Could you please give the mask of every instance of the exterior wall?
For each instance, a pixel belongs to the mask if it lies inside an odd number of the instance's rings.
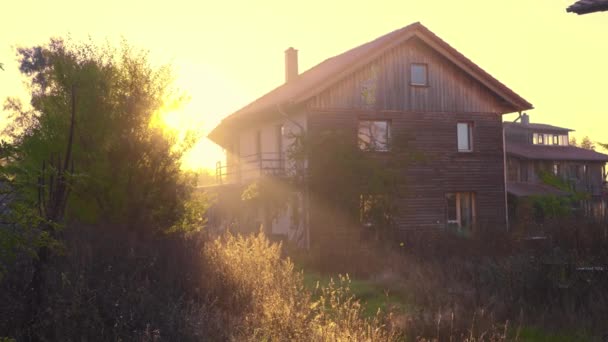
[[[502,135],[502,124],[500,115],[492,113],[408,112],[386,111],[370,112],[334,111],[316,111],[309,115],[309,128],[311,132],[320,132],[324,130],[339,128],[351,131],[355,142],[359,119],[385,119],[391,121],[392,136],[405,135],[410,148],[423,156],[421,161],[412,161],[402,171],[403,181],[401,185],[404,196],[397,200],[398,214],[395,220],[400,230],[429,229],[443,229],[446,225],[446,209],[445,194],[449,192],[474,192],[476,196],[476,206],[477,222],[479,227],[504,228],[506,219]],[[458,152],[456,124],[463,121],[473,122],[473,152]],[[388,153],[381,158],[395,158]]]

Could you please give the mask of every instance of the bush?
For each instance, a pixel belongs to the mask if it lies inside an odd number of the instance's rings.
[[[361,305],[350,292],[348,276],[340,277],[337,282],[332,281],[327,287],[318,287],[312,294],[305,289],[302,274],[294,271],[294,264],[288,259],[281,258],[281,245],[271,244],[263,234],[247,237],[228,235],[207,246],[205,255],[212,266],[209,284],[223,287],[214,291],[219,292],[223,290],[223,299],[217,303],[229,312],[242,311],[240,322],[235,322],[235,333],[232,337],[239,340],[280,340],[323,341],[371,341],[396,339],[397,335],[386,328],[384,324],[384,317],[379,314],[371,319],[364,318]]]

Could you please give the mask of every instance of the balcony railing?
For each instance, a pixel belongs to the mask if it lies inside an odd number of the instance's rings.
[[[221,161],[216,162],[216,184],[236,184],[246,181],[253,180],[265,175],[277,176],[278,177],[286,175],[286,161],[284,157],[284,153],[272,152],[266,152],[262,153],[232,158],[229,163],[223,165]]]

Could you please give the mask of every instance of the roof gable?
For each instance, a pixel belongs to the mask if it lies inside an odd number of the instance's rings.
[[[511,112],[512,108],[503,98],[497,95],[417,37],[415,36],[390,49],[333,83],[327,88],[304,100],[305,107],[314,110],[345,110],[427,112],[495,113]],[[411,66],[415,64],[426,66],[426,86],[411,86]]]
[[[394,31],[369,42],[326,60],[299,75],[292,81],[278,87],[224,119],[208,136],[213,140],[218,140],[220,127],[236,122],[242,118],[268,111],[276,111],[278,106],[293,105],[301,103],[320,93],[369,62],[377,58],[388,50],[414,37],[418,38],[453,63],[505,101],[515,111],[531,109],[532,105],[487,73],[474,63],[446,43],[420,23],[416,22],[405,27]]]

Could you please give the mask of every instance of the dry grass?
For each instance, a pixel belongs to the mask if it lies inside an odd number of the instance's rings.
[[[66,231],[66,256],[57,256],[47,270],[46,301],[34,323],[22,321],[26,292],[22,289],[32,271],[25,255],[20,264],[16,264],[0,286],[0,336],[8,336],[20,340],[26,340],[189,341],[257,341],[261,340],[274,341],[385,341],[396,340],[398,335],[386,327],[384,316],[364,317],[362,305],[350,294],[348,277],[311,291],[304,288],[302,272],[295,272],[293,263],[281,257],[281,245],[271,244],[263,234],[245,237],[230,235],[211,241],[201,236],[142,239],[113,227],[80,227]]]

